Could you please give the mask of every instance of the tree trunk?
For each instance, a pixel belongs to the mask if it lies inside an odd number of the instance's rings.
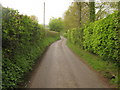
[[[90,14],[90,22],[94,22],[95,20],[95,4],[94,0],[91,1],[93,2],[89,2]]]
[[[118,3],[118,13],[119,11],[118,15],[120,15],[120,0]]]
[[[79,23],[79,27],[81,27],[81,11],[82,7],[81,4],[82,6],[81,2],[77,2],[79,12],[78,10],[79,19],[78,22]]]
[[[120,22],[120,0],[118,3],[118,38],[120,38],[120,24],[119,26]],[[118,80],[118,88],[120,88],[120,77]],[[120,60],[118,60],[118,68],[120,68],[120,64]],[[118,78],[120,75],[120,69],[118,71]],[[119,40],[120,42],[120,39]],[[119,56],[119,58],[120,58],[120,57]]]

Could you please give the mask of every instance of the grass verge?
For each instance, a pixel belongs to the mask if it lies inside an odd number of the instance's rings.
[[[100,59],[100,57],[90,53],[86,51],[81,49],[77,46],[68,41],[67,40],[67,44],[69,48],[79,56],[80,56],[81,60],[82,59],[90,66],[96,71],[100,73],[101,73],[101,75],[108,79],[110,84],[114,85],[116,88],[118,85],[118,69],[116,64],[106,61],[103,61],[101,57]]]

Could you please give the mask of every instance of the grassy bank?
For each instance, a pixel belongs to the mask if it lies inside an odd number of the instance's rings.
[[[72,42],[67,41],[67,44],[70,49],[71,47],[71,50],[77,54],[81,58],[86,62],[87,62],[88,65],[98,72],[102,74],[100,75],[102,75],[109,80],[110,84],[112,84],[116,86],[117,86],[118,82],[118,70],[117,65],[107,61],[101,60],[103,59],[98,56],[92,54],[79,48],[78,46],[71,43]]]

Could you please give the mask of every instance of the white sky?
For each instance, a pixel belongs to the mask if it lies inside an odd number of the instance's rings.
[[[47,25],[49,23],[49,19],[52,17],[57,17],[55,18],[60,17],[62,17],[65,11],[66,11],[73,0],[5,0],[1,0],[0,2],[2,5],[2,6],[6,7],[13,8],[19,11],[20,13],[29,15],[34,15],[38,17],[40,25],[41,24],[43,24],[43,7],[44,7],[43,5],[44,1],[45,1],[46,7],[46,19],[45,21]]]
[[[37,16],[40,24],[43,24],[43,6],[44,8],[43,4],[45,1],[46,5],[46,18],[45,23],[48,24],[51,17],[56,17],[54,18],[61,17],[62,17],[65,11],[68,9],[69,5],[71,5],[71,1],[72,2],[76,0],[0,0],[0,2],[2,5],[2,6],[16,9],[17,10],[21,13],[19,14],[23,13],[21,14],[26,14],[30,16],[31,15],[33,15]],[[87,0],[82,0],[85,1],[89,1]],[[120,1],[118,0],[113,0],[116,1]],[[108,0],[109,2],[111,0]],[[100,0],[95,0],[98,1]],[[102,1],[107,1],[105,0]]]

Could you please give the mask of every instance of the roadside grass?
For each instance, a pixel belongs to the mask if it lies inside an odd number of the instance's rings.
[[[110,84],[115,85],[113,86],[118,87],[117,84],[118,86],[118,69],[116,64],[106,61],[102,60],[103,59],[98,56],[90,53],[86,51],[81,49],[76,45],[72,44],[71,42],[67,41],[67,44],[69,48],[79,56],[81,56],[79,57],[83,60],[96,71],[100,73],[101,73],[102,76],[108,79]]]

